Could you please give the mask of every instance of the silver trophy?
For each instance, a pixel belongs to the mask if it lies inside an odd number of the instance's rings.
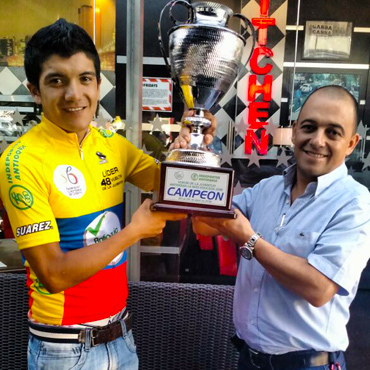
[[[220,157],[203,146],[203,129],[208,127],[212,124],[205,116],[204,111],[209,110],[219,102],[235,82],[242,66],[241,61],[246,42],[245,37],[248,26],[252,32],[253,41],[248,60],[252,54],[255,42],[255,33],[251,22],[241,14],[233,14],[232,10],[226,6],[215,2],[196,2],[191,4],[184,0],[175,0],[169,2],[162,10],[158,26],[161,51],[174,83],[179,89],[182,99],[189,109],[195,111],[194,115],[185,119],[183,123],[189,127],[191,131],[190,149],[173,149],[162,164],[161,189],[159,195],[159,201],[154,205],[154,209],[170,211],[177,211],[221,217],[234,217],[231,207],[234,173],[232,169],[220,167]],[[168,46],[170,62],[168,61],[162,41],[161,22],[166,7],[170,7],[169,15],[174,25],[168,32],[169,40]],[[232,16],[242,19],[245,24],[245,30],[243,34],[239,34],[228,28],[227,23]],[[177,5],[183,5],[187,10],[187,20],[183,22],[176,20],[173,15],[173,8]]]

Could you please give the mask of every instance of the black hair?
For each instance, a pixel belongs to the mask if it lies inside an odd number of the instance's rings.
[[[300,110],[297,121],[299,120],[300,113],[302,112],[303,108],[308,100],[311,99],[309,98],[318,92],[318,91],[327,90],[328,95],[334,98],[339,99],[349,98],[354,108],[354,132],[356,132],[359,122],[359,108],[358,103],[356,99],[347,89],[342,86],[338,85],[327,85],[318,88],[311,93],[304,102]]]
[[[87,57],[93,61],[97,80],[100,81],[100,59],[95,46],[91,38],[85,30],[79,26],[68,22],[64,19],[60,19],[47,27],[42,28],[33,35],[27,44],[25,51],[24,66],[28,82],[35,86],[39,89],[39,81],[43,64],[47,59],[53,55],[58,55],[66,59],[79,52],[85,53]]]

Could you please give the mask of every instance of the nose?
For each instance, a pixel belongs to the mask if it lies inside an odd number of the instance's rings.
[[[67,85],[65,93],[65,97],[66,101],[78,101],[80,98],[81,94],[81,90],[79,84],[73,81],[69,81],[71,82]]]
[[[326,144],[325,132],[324,131],[319,129],[318,131],[317,129],[314,133],[313,132],[311,137],[310,144],[315,148],[320,148],[325,146]]]

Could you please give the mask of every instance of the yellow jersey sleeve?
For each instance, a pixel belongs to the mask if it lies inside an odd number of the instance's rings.
[[[0,183],[1,197],[6,210],[17,242],[20,249],[32,247],[52,242],[59,242],[59,231],[52,210],[48,201],[49,195],[48,187],[43,174],[43,159],[44,153],[29,153],[27,141],[23,142],[22,138],[6,149],[0,159]]]
[[[119,147],[121,154],[125,161],[125,180],[145,191],[159,190],[160,182],[160,162],[152,157],[146,154],[126,139],[122,137],[119,139],[125,141]]]

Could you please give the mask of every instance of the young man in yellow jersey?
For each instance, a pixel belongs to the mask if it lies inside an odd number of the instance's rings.
[[[124,208],[124,183],[129,182],[148,192],[159,187],[159,163],[138,149],[123,137],[104,130],[94,128],[90,125],[97,107],[100,88],[100,60],[92,40],[82,28],[62,19],[40,30],[28,42],[25,54],[25,67],[29,89],[36,103],[41,104],[44,112],[42,122],[13,143],[2,155],[0,165],[1,197],[8,213],[17,242],[22,254],[27,272],[30,302],[29,318],[30,332],[28,359],[30,369],[138,369],[138,361],[131,330],[131,316],[125,311],[128,292],[126,271],[127,261],[126,249],[138,240],[161,233],[167,220],[182,220],[186,215],[150,211],[151,201],[146,200],[134,214],[130,223],[124,227],[122,220]]]

